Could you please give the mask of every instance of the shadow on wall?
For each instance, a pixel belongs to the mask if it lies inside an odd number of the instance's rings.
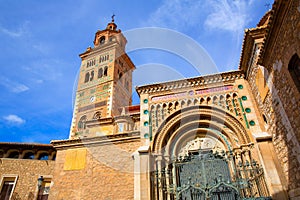
[[[283,191],[276,193],[274,200],[275,199],[281,199],[285,196],[288,199],[300,199],[300,169],[299,158],[300,125],[299,114],[300,116],[300,100],[299,96],[300,86],[300,60],[297,54],[294,54],[290,59],[288,66],[283,67],[280,72],[275,70],[272,79],[274,86],[272,86],[269,99],[269,103],[267,98],[264,103],[266,107],[271,105],[271,110],[275,113],[273,114],[274,120],[270,119],[268,132],[272,135],[272,142],[274,146],[275,156],[278,162],[276,167],[280,177],[280,180],[283,186]],[[265,122],[268,123],[265,116],[263,115]]]

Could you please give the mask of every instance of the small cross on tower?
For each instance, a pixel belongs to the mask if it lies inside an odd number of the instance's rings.
[[[112,18],[112,22],[114,22],[114,20],[115,14],[113,14],[111,18]]]

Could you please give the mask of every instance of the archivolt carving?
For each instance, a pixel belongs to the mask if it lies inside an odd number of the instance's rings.
[[[199,149],[211,149],[214,151],[212,152],[217,152],[226,151],[226,149],[222,143],[217,140],[214,139],[209,137],[205,138],[203,138],[197,137],[197,138],[188,142],[187,143],[184,147],[180,149],[180,151],[178,155],[183,157],[184,156],[188,156],[190,152],[197,151],[199,151]]]
[[[203,126],[217,130],[226,135],[226,137],[230,138],[231,142],[234,143],[233,140],[238,141],[240,145],[243,144],[247,144],[251,142],[250,137],[248,133],[242,124],[231,114],[219,108],[210,106],[192,106],[176,111],[171,114],[164,120],[159,124],[161,124],[157,131],[153,133],[154,139],[152,145],[153,151],[158,152],[166,146],[166,141],[170,139],[174,135],[176,130],[180,131],[185,130],[188,126],[193,127],[191,124],[194,123],[198,126]]]
[[[156,132],[158,128],[164,120],[165,119],[173,113],[183,108],[184,108],[197,105],[212,105],[219,108],[229,112],[234,115],[240,120],[238,121],[244,121],[242,110],[243,110],[242,105],[237,93],[233,93],[225,94],[221,94],[204,97],[197,97],[186,99],[176,100],[168,102],[153,104],[151,107],[151,118],[153,123],[152,125],[152,129],[155,133]]]

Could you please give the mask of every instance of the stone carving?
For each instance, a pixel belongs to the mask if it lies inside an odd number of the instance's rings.
[[[189,155],[190,152],[192,152],[203,149],[209,149],[214,151],[212,152],[219,152],[224,151],[226,150],[224,146],[221,142],[211,138],[202,138],[198,137],[198,138],[188,142],[180,151],[178,155],[181,156],[185,156]]]

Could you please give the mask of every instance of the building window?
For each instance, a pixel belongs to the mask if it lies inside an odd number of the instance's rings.
[[[106,65],[104,68],[104,76],[107,76],[108,72],[108,67]]]
[[[294,54],[290,60],[288,67],[289,72],[298,90],[299,92],[300,90],[300,59],[298,55],[296,54]]]
[[[102,78],[103,74],[103,69],[101,67],[98,71],[98,78]]]
[[[50,191],[51,179],[47,178],[49,179],[45,178],[45,180],[42,176],[42,180],[41,185],[39,185],[38,195],[37,200],[48,200],[49,192]]]
[[[79,130],[86,129],[86,116],[85,115],[81,117],[78,123],[78,128]]]
[[[19,157],[19,152],[17,151],[13,151],[9,153],[11,154],[8,155],[8,158],[18,159]]]
[[[101,111],[100,113],[99,111],[95,113],[93,117],[93,119],[100,119],[101,117]]]
[[[268,123],[266,116],[263,114],[262,116],[265,123],[265,124],[269,124]]]
[[[119,79],[121,79],[123,75],[123,73],[121,71],[119,74]]]
[[[40,154],[38,159],[41,160],[48,160],[48,156],[49,158],[48,153],[43,153],[41,154]]]
[[[118,132],[120,133],[124,132],[124,130],[125,124],[123,123],[119,123],[118,126]]]
[[[88,71],[85,76],[85,81],[83,82],[87,83],[89,80],[90,75]]]
[[[14,189],[15,183],[16,185],[17,176],[11,176],[5,177],[5,176],[2,178],[1,185],[0,200],[10,200]]]
[[[94,66],[95,64],[95,59],[91,60],[87,62],[87,67]]]
[[[91,71],[90,81],[92,81],[94,77],[94,71]]]
[[[105,36],[102,36],[100,39],[100,44],[104,44],[105,42]]]
[[[23,159],[34,159],[34,153],[32,152],[28,152],[24,155]]]

